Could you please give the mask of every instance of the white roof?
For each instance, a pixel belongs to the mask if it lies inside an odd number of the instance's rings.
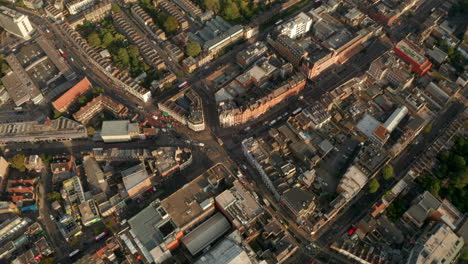
[[[381,126],[381,123],[369,114],[365,114],[362,120],[358,122],[357,127],[357,129],[367,136],[369,138],[373,136],[373,133],[380,124]]]
[[[123,182],[126,189],[127,190],[129,190],[133,188],[148,178],[148,174],[143,164],[139,164],[135,166],[121,172],[121,173],[123,177]]]
[[[104,121],[102,125],[101,137],[102,136],[115,136],[128,135],[128,129],[130,121],[126,120],[118,120],[114,121]]]

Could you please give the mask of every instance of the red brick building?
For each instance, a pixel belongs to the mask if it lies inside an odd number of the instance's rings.
[[[431,68],[432,64],[427,58],[420,53],[417,47],[413,44],[405,40],[402,40],[396,44],[394,48],[394,51],[402,60],[411,65],[411,70],[420,76],[424,75]]]

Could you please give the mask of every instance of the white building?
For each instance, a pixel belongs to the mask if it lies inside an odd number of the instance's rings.
[[[31,35],[34,31],[34,29],[29,21],[27,16],[14,10],[4,6],[0,6],[0,26],[10,33],[18,37],[25,39],[30,39]]]
[[[288,36],[292,39],[295,39],[302,36],[309,31],[310,31],[312,24],[312,20],[309,16],[302,12],[298,14],[298,15],[287,22],[281,25],[280,24],[279,31],[283,34]]]
[[[95,0],[74,0],[76,1],[72,1],[66,4],[66,6],[70,14],[73,15],[78,13],[94,5]]]
[[[412,250],[406,264],[413,264],[436,263],[454,263],[457,259],[464,245],[464,241],[463,237],[458,237],[446,224],[438,223],[420,237]]]
[[[134,137],[138,136],[139,129],[137,123],[131,123],[127,120],[118,120],[116,121],[104,121],[102,125],[101,136],[104,142],[122,142],[129,141]]]

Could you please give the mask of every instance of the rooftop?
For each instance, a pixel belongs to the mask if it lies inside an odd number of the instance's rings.
[[[201,175],[162,201],[161,204],[171,217],[176,226],[181,228],[198,216],[202,214],[204,211],[213,206],[213,196],[216,195],[217,190],[216,189],[219,183],[223,180],[228,178],[232,175],[224,165],[218,164],[211,168]]]
[[[57,99],[52,103],[55,108],[60,111],[64,111],[72,102],[85,92],[92,87],[92,85],[89,80],[85,77],[75,85],[63,94]]]

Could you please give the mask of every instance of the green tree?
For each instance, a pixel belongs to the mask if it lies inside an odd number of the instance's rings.
[[[60,193],[55,191],[53,192],[51,192],[47,194],[48,200],[51,201],[60,201],[62,198]]]
[[[205,9],[208,9],[214,12],[214,13],[218,13],[220,11],[221,7],[220,1],[218,0],[203,0],[203,7],[204,5]]]
[[[196,42],[192,42],[187,45],[186,50],[188,56],[195,57],[200,54],[201,50],[201,47],[199,43]]]
[[[432,129],[432,125],[429,124],[425,126],[423,130],[423,132],[427,134],[428,133],[430,133]]]
[[[172,16],[168,16],[164,22],[163,27],[164,25],[164,29],[168,32],[173,32],[177,30],[179,26],[176,18]]]
[[[374,193],[380,188],[380,184],[379,183],[376,179],[372,179],[369,183],[368,188],[369,193]]]
[[[117,13],[120,12],[120,8],[119,5],[115,4],[112,4],[112,11],[113,13]]]
[[[120,48],[118,51],[118,58],[122,65],[127,66],[129,66],[130,62],[130,58],[126,48]]]
[[[388,165],[383,168],[382,173],[383,178],[387,180],[393,177],[394,177],[394,170],[393,166],[389,165]]]
[[[103,47],[108,47],[115,39],[112,33],[110,32],[108,32],[104,34],[102,42]]]
[[[83,104],[82,105],[86,103],[87,103],[88,100],[86,96],[80,96],[78,99],[79,104]]]
[[[40,156],[41,159],[45,167],[46,165],[46,167],[49,166],[50,162],[52,158],[46,154],[44,153],[43,152]]]
[[[87,39],[89,44],[93,46],[97,47],[101,46],[102,43],[100,38],[98,34],[95,32],[94,32],[90,34]]]
[[[138,58],[139,54],[139,50],[137,46],[133,45],[129,45],[128,50],[128,55],[132,58]]]
[[[1,69],[0,67],[1,74],[6,74],[9,70],[10,69],[8,65],[9,64],[7,64],[4,62],[1,63]]]
[[[239,18],[240,16],[240,12],[238,6],[232,0],[228,0],[225,4],[223,11],[224,17],[228,20],[234,20]]]
[[[94,88],[93,86],[92,92],[94,95],[98,95],[104,93],[104,88],[103,88],[99,86],[95,86]]]
[[[440,184],[440,180],[436,179],[435,179],[428,184],[427,189],[430,193],[436,197],[438,197],[441,188]]]
[[[467,250],[463,251],[464,252],[460,255],[460,259],[463,260],[468,260],[468,250]]]
[[[11,163],[11,167],[16,169],[20,171],[21,172],[25,172],[26,170],[25,164],[24,163],[25,159],[25,155],[23,154],[16,154],[12,159]]]
[[[56,109],[54,109],[53,114],[53,118],[56,119],[62,116],[62,113]]]
[[[87,126],[87,131],[88,137],[93,137],[95,133],[95,130],[93,126]]]

